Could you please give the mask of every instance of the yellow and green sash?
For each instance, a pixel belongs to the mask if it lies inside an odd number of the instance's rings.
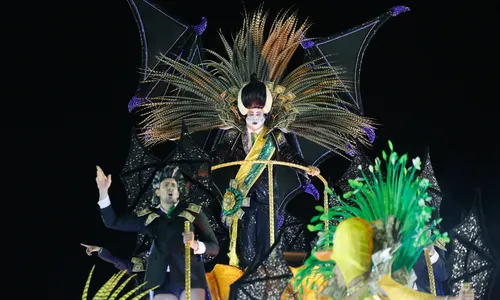
[[[262,173],[266,169],[266,164],[262,163],[253,163],[250,161],[259,160],[268,160],[275,154],[275,146],[271,137],[266,137],[267,129],[265,126],[257,137],[245,159],[245,161],[249,161],[241,164],[235,178],[238,184],[238,189],[244,198],[246,198],[248,193]],[[233,218],[231,225],[231,237],[229,257],[230,259],[230,265],[234,266],[238,266],[238,259],[236,253],[237,225],[238,227],[238,213]]]
[[[246,197],[249,191],[255,183],[266,167],[266,164],[260,163],[256,164],[252,164],[251,161],[258,160],[269,160],[275,153],[275,146],[271,137],[265,137],[268,128],[264,127],[257,137],[251,149],[245,158],[245,161],[249,161],[241,165],[236,175],[236,179],[238,183],[238,188],[243,195],[243,197]]]

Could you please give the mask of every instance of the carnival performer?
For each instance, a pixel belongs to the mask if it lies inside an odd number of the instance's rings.
[[[246,129],[241,135],[236,131],[228,131],[211,153],[214,165],[232,161],[241,161],[249,157],[250,159],[275,160],[284,161],[304,165],[303,159],[289,141],[286,134],[275,134],[265,135],[267,130],[265,123],[269,116],[272,100],[265,84],[257,80],[256,75],[252,74],[250,81],[240,92],[238,109],[246,123]],[[241,219],[241,223],[238,227],[238,248],[239,266],[244,268],[251,264],[255,258],[262,259],[270,248],[269,185],[267,169],[265,165],[254,165],[258,168],[247,165],[239,169],[239,174],[232,174],[236,178],[240,178],[244,182],[249,182],[244,189],[242,184],[238,184],[240,191],[245,193],[248,200],[248,205],[242,205],[243,214]],[[278,169],[273,177],[274,199],[274,225],[278,223],[279,188],[276,178],[279,174]],[[314,176],[319,174],[319,169],[311,166],[307,174]],[[278,227],[275,225],[275,235]]]
[[[277,222],[268,216],[270,198],[277,207],[284,207],[286,203],[281,203],[279,187],[273,187],[274,195],[270,195],[266,164],[250,162],[256,160],[274,161],[278,160],[303,164],[303,160],[291,142],[291,138],[298,136],[341,155],[358,146],[369,144],[365,129],[373,128],[371,120],[351,111],[349,104],[345,103],[336,96],[348,88],[341,69],[330,65],[322,59],[307,62],[286,74],[290,60],[302,41],[310,24],[306,22],[300,24],[296,14],[283,13],[276,17],[269,32],[265,34],[267,15],[261,7],[249,14],[245,13],[243,27],[236,35],[231,44],[221,35],[221,39],[227,54],[227,58],[213,51],[207,50],[216,60],[208,60],[199,65],[163,56],[159,60],[175,73],[148,71],[151,80],[163,81],[176,88],[175,94],[145,99],[141,107],[145,110],[144,135],[146,145],[154,145],[165,141],[178,139],[184,122],[190,132],[218,129],[222,132],[212,154],[214,163],[245,160],[233,177],[227,178],[230,187],[225,191],[222,210],[224,223],[229,226],[231,239],[229,255],[231,265],[246,267],[258,253],[263,253],[270,247],[271,227]],[[307,175],[318,175],[319,169],[310,166]],[[237,253],[237,239],[240,246]]]
[[[151,252],[147,262],[144,281],[146,282],[145,289],[160,286],[155,291],[154,299],[185,299],[185,275],[184,244],[189,243],[194,252],[191,257],[191,299],[205,299],[205,289],[206,285],[205,270],[199,255],[204,254],[216,256],[219,250],[218,242],[210,226],[206,217],[201,210],[200,206],[189,203],[189,196],[187,192],[186,182],[178,167],[168,166],[157,173],[153,181],[154,196],[159,198],[160,205],[156,208],[146,209],[134,215],[126,216],[117,216],[112,208],[108,192],[111,182],[111,175],[106,176],[100,167],[97,167],[97,175],[96,180],[99,191],[99,204],[103,220],[106,227],[122,231],[135,232],[147,232],[153,240]],[[189,221],[201,239],[196,240],[193,232],[184,233],[184,220]]]
[[[435,228],[441,219],[430,221],[432,209],[428,204],[431,200],[426,191],[429,184],[428,180],[419,178],[414,175],[420,168],[421,161],[417,158],[412,160],[413,167],[406,169],[407,155],[399,157],[393,150],[389,141],[390,154],[382,153],[387,166],[381,166],[381,160],[377,158],[374,166],[369,166],[370,174],[363,174],[363,178],[349,180],[353,191],[346,193],[344,197],[353,201],[357,206],[342,205],[332,208],[322,219],[338,220],[343,219],[332,232],[321,231],[320,240],[312,255],[295,279],[294,286],[299,289],[304,286],[316,291],[321,299],[406,299],[410,300],[445,299],[474,299],[474,291],[468,287],[463,288],[457,297],[441,296],[416,291],[412,289],[415,279],[413,268],[422,251],[438,238],[445,240],[449,240],[446,234],[442,234]],[[328,271],[319,265],[331,262],[331,267]],[[382,168],[386,168],[386,174],[382,175]]]

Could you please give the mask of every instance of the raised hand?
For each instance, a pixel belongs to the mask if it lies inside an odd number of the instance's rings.
[[[307,174],[312,176],[316,176],[320,174],[320,172],[319,168],[318,168],[314,166],[309,166],[309,171],[308,169]]]
[[[87,255],[90,256],[92,255],[92,252],[99,252],[101,249],[101,247],[92,245],[88,245],[81,243],[82,246],[86,248],[86,250],[85,250]]]
[[[96,166],[97,171],[96,174],[96,181],[99,191],[107,191],[112,183],[111,175],[110,173],[107,177],[104,173],[102,169],[98,166]]]

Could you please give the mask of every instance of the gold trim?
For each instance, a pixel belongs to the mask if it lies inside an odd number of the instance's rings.
[[[155,213],[150,213],[152,214],[149,214],[144,224],[147,226],[155,219],[161,216],[159,216],[159,215]]]
[[[136,213],[138,217],[141,217],[146,215],[152,212],[149,208],[144,208],[146,209],[143,209],[140,211]]]
[[[195,216],[194,216],[186,210],[185,210],[181,212],[178,216],[186,218],[189,222],[193,222],[195,218]]]
[[[199,205],[197,205],[193,203],[189,203],[187,210],[188,210],[195,213],[199,214],[201,211],[201,206]]]

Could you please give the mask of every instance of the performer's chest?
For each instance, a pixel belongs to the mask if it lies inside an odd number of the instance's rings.
[[[164,245],[171,244],[169,245],[183,246],[183,238],[182,234],[184,231],[184,224],[186,220],[185,218],[178,216],[173,216],[169,217],[165,214],[158,216],[150,225],[154,235],[156,242]],[[193,226],[190,222],[190,231],[193,231]]]

